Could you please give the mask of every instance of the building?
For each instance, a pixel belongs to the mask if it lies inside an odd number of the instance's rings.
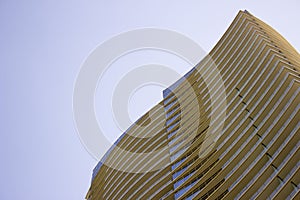
[[[228,29],[210,53],[197,65],[183,77],[163,92],[165,98],[135,123],[119,138],[94,170],[91,186],[86,198],[91,200],[106,199],[248,199],[300,199],[300,120],[300,55],[282,36],[269,26],[246,11],[240,11]]]

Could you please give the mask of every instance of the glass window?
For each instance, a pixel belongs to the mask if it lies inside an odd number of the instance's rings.
[[[171,170],[175,170],[179,165],[185,161],[187,157],[182,158],[180,161],[179,161],[174,164],[173,164],[171,168],[173,169]],[[176,174],[176,173],[175,172],[175,174]]]
[[[166,125],[168,125],[172,123],[180,114],[181,113],[178,113],[171,118],[167,120]]]
[[[174,101],[165,107],[166,109],[167,110],[168,110],[178,101]]]
[[[177,133],[178,129],[173,130],[168,136],[168,140],[170,138]]]
[[[169,131],[171,131],[175,126],[179,124],[179,121],[177,121],[177,122],[173,124],[169,127],[166,129]]]

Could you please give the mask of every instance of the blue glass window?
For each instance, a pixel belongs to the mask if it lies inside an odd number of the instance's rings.
[[[177,129],[173,131],[168,135],[168,140],[170,138],[177,133],[178,129]]]
[[[166,125],[168,125],[172,123],[180,114],[181,113],[178,113],[171,118],[167,120]]]
[[[170,96],[169,98],[164,100],[164,104],[166,105],[167,104],[172,100],[174,100],[174,96]]]
[[[171,131],[175,126],[179,124],[179,121],[177,121],[177,122],[173,124],[169,127],[166,129],[169,131]]]
[[[195,171],[187,175],[183,178],[174,183],[174,187],[177,188],[178,187],[193,175],[194,175]]]
[[[180,105],[176,106],[171,110],[167,112],[167,118],[171,116],[174,112],[178,111],[179,106]]]
[[[174,101],[172,102],[168,105],[165,107],[167,111],[168,110],[178,101]]]
[[[187,157],[182,158],[180,161],[179,161],[174,164],[173,164],[171,168],[173,169],[171,170],[175,170],[179,165],[185,161]],[[175,174],[176,174],[176,173],[175,172]]]
[[[194,181],[187,186],[183,188],[177,192],[175,194],[175,199],[177,199],[187,191],[193,186],[195,185],[196,181]]]
[[[164,98],[168,96],[171,92],[172,91],[168,88],[163,91],[163,96]]]

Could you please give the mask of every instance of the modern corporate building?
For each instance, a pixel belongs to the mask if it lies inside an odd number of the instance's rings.
[[[300,96],[300,55],[282,36],[269,26],[246,11],[240,11],[228,29],[213,49],[205,58],[183,77],[163,92],[164,98],[161,102],[144,115],[121,136],[94,169],[91,186],[86,197],[90,200],[109,199],[265,199],[300,199]]]

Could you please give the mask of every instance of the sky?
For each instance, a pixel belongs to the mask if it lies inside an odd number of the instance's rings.
[[[273,27],[280,33],[299,51],[300,47],[300,11],[300,1],[296,0],[281,1],[277,0],[256,1],[252,0],[237,1],[195,0],[182,1],[134,0],[123,1],[81,0],[50,1],[38,0],[19,1],[11,0],[0,0],[0,107],[1,111],[0,142],[1,167],[0,174],[0,199],[41,199],[45,200],[62,199],[78,200],[83,199],[90,185],[92,171],[97,162],[82,143],[76,128],[72,106],[74,86],[79,72],[83,63],[95,48],[114,36],[124,32],[140,28],[151,27],[176,31],[190,38],[199,44],[206,52],[210,51],[226,30],[239,11],[246,9]],[[120,67],[135,64],[136,57],[146,63],[153,61],[165,64],[182,74],[192,67],[177,57],[157,52],[147,51],[141,54],[134,54],[123,58],[114,63],[112,73],[106,78],[113,77],[113,72],[118,72]],[[133,121],[159,101],[164,88],[160,86],[152,86],[136,92],[129,102],[128,111]],[[105,124],[105,116],[111,116],[110,110],[101,113],[101,105],[95,105],[100,120]],[[109,140],[113,142],[122,132],[108,135]],[[97,90],[96,99],[100,102],[102,97],[98,95]]]

